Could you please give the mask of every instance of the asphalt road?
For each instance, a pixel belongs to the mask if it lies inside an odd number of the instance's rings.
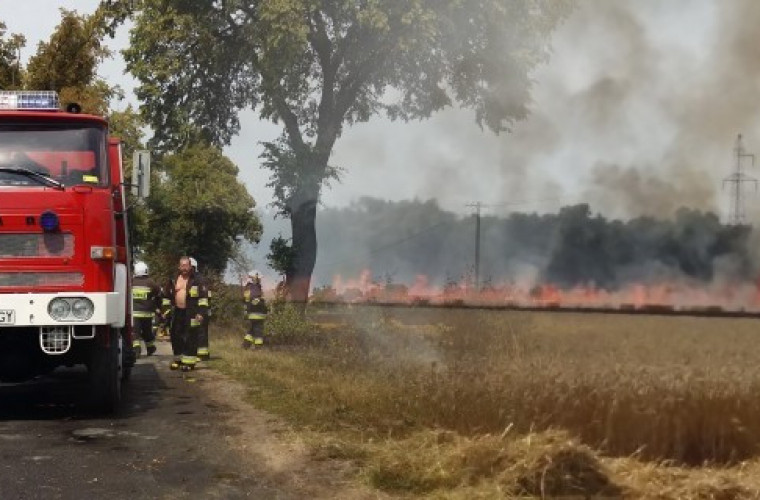
[[[86,371],[82,369],[58,370],[49,377],[22,385],[0,385],[0,499],[165,498],[293,498],[270,485],[260,474],[247,468],[236,453],[225,445],[230,436],[241,431],[226,423],[226,417],[233,409],[205,398],[201,386],[202,368],[188,377],[168,369],[170,358],[167,344],[161,344],[158,356],[142,357],[133,370],[131,379],[124,387],[124,404],[121,412],[108,418],[88,413],[85,405]]]

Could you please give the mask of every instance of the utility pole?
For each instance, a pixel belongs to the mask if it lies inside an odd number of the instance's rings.
[[[476,292],[480,292],[480,251],[481,217],[481,209],[485,206],[480,202],[476,202],[467,206],[475,209],[476,226],[475,245],[475,263],[474,274],[475,288]]]
[[[723,187],[729,186],[730,198],[730,207],[728,221],[728,225],[743,225],[747,224],[743,195],[743,184],[752,183],[757,191],[758,185],[758,180],[743,173],[742,168],[743,160],[747,158],[751,159],[751,165],[754,166],[755,154],[749,154],[745,152],[742,140],[742,136],[740,133],[737,138],[734,150],[736,163],[734,173],[723,180]]]
[[[12,85],[15,90],[16,87],[16,74],[20,75],[20,67],[21,47],[17,45],[16,50],[16,71],[11,70],[12,80]]]

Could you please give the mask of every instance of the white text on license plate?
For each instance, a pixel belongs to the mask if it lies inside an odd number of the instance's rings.
[[[11,325],[15,323],[15,310],[0,310],[0,326],[5,325]]]

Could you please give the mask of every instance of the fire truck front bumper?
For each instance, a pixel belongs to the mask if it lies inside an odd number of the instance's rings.
[[[116,327],[123,327],[125,323],[126,309],[126,298],[122,293],[114,292],[92,293],[70,293],[32,294],[0,294],[0,328],[9,327],[84,325],[110,325]]]

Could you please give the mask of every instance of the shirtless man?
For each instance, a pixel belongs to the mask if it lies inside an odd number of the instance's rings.
[[[179,259],[179,273],[176,278],[172,280],[171,297],[173,312],[173,317],[171,333],[171,342],[175,359],[171,366],[172,370],[181,369],[185,371],[193,370],[197,362],[198,336],[204,317],[208,314],[208,297],[206,287],[195,275],[189,257],[184,256]]]

